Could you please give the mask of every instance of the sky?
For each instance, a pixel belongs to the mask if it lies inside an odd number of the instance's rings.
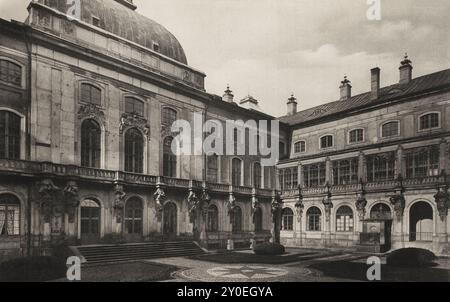
[[[450,0],[381,0],[381,21],[372,21],[367,18],[368,2],[377,0],[154,0],[134,0],[139,12],[163,25],[177,37],[186,52],[189,65],[206,73],[206,88],[208,92],[221,95],[229,83],[237,101],[249,95],[259,100],[262,111],[277,116],[286,115],[286,101],[292,92],[299,101],[299,111],[339,99],[339,86],[345,74],[352,81],[354,95],[370,90],[370,68],[380,67],[382,87],[398,82],[399,74],[398,67],[406,51],[414,65],[414,77],[450,68]],[[26,18],[28,0],[0,0],[0,18],[22,21]]]

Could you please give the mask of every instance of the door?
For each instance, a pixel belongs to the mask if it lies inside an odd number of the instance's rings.
[[[143,220],[143,210],[142,201],[137,198],[131,198],[126,204],[125,210],[124,225],[124,236],[127,242],[137,242],[142,240]]]
[[[100,207],[96,201],[90,200],[86,200],[81,203],[81,211],[80,215],[81,225],[81,238],[82,244],[91,244],[98,243],[100,236]]]
[[[163,232],[166,237],[171,238],[176,237],[177,235],[177,207],[174,203],[170,202],[164,206],[164,210],[163,225],[164,227]]]

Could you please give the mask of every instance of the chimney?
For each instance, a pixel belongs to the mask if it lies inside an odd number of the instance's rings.
[[[234,102],[234,95],[233,95],[231,90],[230,89],[229,85],[228,84],[226,91],[225,89],[225,94],[223,95],[223,99],[225,102],[232,103]]]
[[[399,69],[400,71],[400,80],[399,82],[402,86],[404,84],[408,84],[412,79],[412,72],[413,68],[412,65],[412,61],[408,59],[408,55],[406,53],[404,59],[401,63],[401,65]]]
[[[380,68],[376,67],[371,70],[371,100],[377,100],[379,96],[380,86]]]
[[[295,115],[297,112],[297,100],[294,96],[294,94],[293,93],[289,99],[288,98],[287,107],[287,115],[290,116]]]
[[[340,87],[340,100],[346,100],[350,98],[351,98],[351,91],[352,87],[350,83],[352,82],[347,79],[347,76],[344,76],[344,80],[340,83],[342,84]]]

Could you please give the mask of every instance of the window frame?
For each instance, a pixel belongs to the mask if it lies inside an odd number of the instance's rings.
[[[238,233],[242,233],[243,231],[243,212],[241,207],[240,206],[236,206],[233,210],[232,215],[232,232],[233,234]],[[238,220],[235,218],[239,218]]]
[[[126,95],[123,99],[124,104],[124,108],[123,112],[126,114],[136,116],[143,118],[145,118],[146,114],[145,105],[146,105],[145,101],[135,96],[130,95]],[[129,112],[127,111],[127,107],[128,101],[132,101],[133,103],[133,109],[137,108],[136,107],[136,103],[140,103],[142,106],[142,111],[141,113],[134,110],[133,112]]]
[[[295,216],[294,212],[291,208],[287,207],[286,207],[282,210],[281,221],[281,231],[286,232],[293,232],[294,230],[294,216]],[[286,212],[289,211],[289,213],[288,214],[284,213]]]
[[[364,128],[354,128],[350,130],[349,129],[347,136],[347,142],[349,145],[353,145],[358,144],[365,143],[366,139],[366,132]],[[354,131],[362,131],[362,138],[361,140],[357,140],[352,142],[351,140],[351,136]],[[356,138],[358,138],[358,134],[357,133]]]
[[[207,210],[206,225],[206,231],[214,233],[215,232],[219,232],[219,208],[214,204],[210,204]],[[213,213],[214,211],[215,220],[211,221],[211,213]]]
[[[306,230],[309,232],[321,232],[322,230],[322,216],[323,216],[322,211],[319,207],[315,206],[312,206],[307,209],[306,214]],[[315,218],[313,222],[314,227],[311,227],[311,217]],[[311,213],[310,211],[314,210],[317,209],[319,213]],[[317,220],[315,219],[318,218]]]
[[[259,163],[261,162],[254,162],[252,166],[252,183],[254,188],[261,189],[263,186],[263,182],[264,178],[263,175],[263,166]],[[257,169],[256,168],[258,165],[259,167],[259,175],[256,174]],[[258,179],[257,180],[257,175],[260,178]]]
[[[179,113],[175,108],[168,106],[162,106],[161,111],[161,124],[167,126],[171,127],[173,123],[174,122],[178,119]],[[173,113],[175,113],[175,119],[172,121],[171,119],[171,123],[169,122],[167,117],[170,115],[166,115],[165,112],[169,112],[170,111]]]
[[[0,83],[9,86],[17,88],[25,89],[26,87],[26,66],[20,62],[14,59],[8,57],[2,56],[0,56],[0,62],[4,61],[10,64],[20,67],[20,83],[16,83],[2,80],[0,78]]]
[[[162,175],[165,177],[173,178],[177,178],[178,174],[178,158],[176,154],[173,154],[171,147],[172,144],[175,139],[173,136],[166,136],[163,140],[163,155],[162,160],[163,158],[162,171]],[[171,141],[170,146],[165,142],[169,140]]]
[[[145,174],[145,137],[143,133],[137,128],[133,127],[126,130],[124,134],[124,171],[130,173],[141,174]],[[139,135],[142,140],[142,151],[139,155],[137,148],[135,144],[132,146],[131,155],[128,156],[127,149],[131,147],[127,142],[127,135],[131,132],[129,131],[134,131],[135,133],[139,133]],[[128,169],[127,161],[127,157],[131,157],[131,164],[132,168]],[[140,158],[134,158],[137,154]],[[140,161],[140,165],[138,165],[139,163]],[[136,143],[138,142],[133,142]]]
[[[102,167],[102,161],[103,157],[102,153],[103,147],[102,140],[103,133],[101,124],[96,120],[91,118],[87,118],[82,120],[80,124],[80,165],[84,167],[90,168],[101,169]],[[91,123],[96,124],[99,132],[98,135],[98,149],[94,150],[95,149],[91,141],[89,142],[90,148],[88,158],[89,156],[89,162],[87,166],[83,159],[84,150],[83,152],[84,147],[84,137],[85,133],[83,131],[83,127],[86,123]],[[98,164],[92,164],[92,153],[97,151],[98,159],[94,161]]]
[[[103,107],[104,88],[103,90],[101,86],[100,86],[90,81],[88,81],[84,80],[79,83],[79,87],[78,91],[79,91],[78,99],[79,103],[92,105],[95,106],[99,107]],[[92,94],[92,88],[93,88],[97,89],[100,93],[99,104],[84,100],[83,97],[83,87],[88,85],[91,89],[91,96]]]
[[[303,154],[307,152],[306,145],[306,141],[304,140],[299,140],[294,143],[294,154]],[[300,150],[301,151],[297,152],[296,147],[299,143],[300,145]],[[302,146],[303,143],[303,152],[301,147]]]
[[[5,216],[2,228],[0,231],[0,239],[18,237],[22,235],[23,223],[23,212],[22,214],[23,209],[21,201],[16,195],[6,192],[1,194],[0,195],[0,202],[0,206],[4,208]],[[9,212],[7,207],[11,207],[18,210],[18,215],[17,213],[18,220],[16,220],[16,214],[14,214],[13,227],[13,234],[7,234],[1,235],[1,230],[6,227],[6,231],[8,231],[8,226],[7,224],[9,215],[5,215]],[[9,198],[14,202],[5,202]],[[16,228],[17,223],[17,232],[15,232]]]
[[[436,130],[442,128],[442,116],[440,111],[428,111],[430,112],[426,112],[418,116],[418,132],[424,132]],[[433,114],[437,114],[438,118],[438,126],[434,127],[426,128],[422,128],[422,118],[429,115],[435,115]]]
[[[383,139],[389,139],[399,137],[401,136],[401,121],[399,120],[388,120],[390,121],[383,122],[380,126],[380,137]],[[397,135],[388,136],[384,136],[383,127],[388,124],[392,124],[390,123],[396,123],[397,125]]]
[[[345,205],[342,205],[338,208],[337,209],[335,213],[335,231],[338,233],[353,233],[355,230],[355,213],[353,209],[348,205],[343,204]],[[338,225],[338,217],[345,217],[343,223],[343,227],[339,226]],[[340,214],[339,211],[343,209],[349,209],[350,211],[349,213],[344,213]],[[351,217],[348,219],[352,221],[350,222],[347,221],[346,217]],[[351,215],[347,215],[350,213],[351,212]]]
[[[335,136],[332,134],[326,134],[319,137],[319,144],[320,150],[327,150],[331,149],[335,147]],[[331,146],[323,147],[322,144],[322,139],[327,137],[331,137],[332,141],[332,142]]]

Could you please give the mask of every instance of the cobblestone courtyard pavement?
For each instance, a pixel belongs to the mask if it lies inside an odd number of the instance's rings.
[[[166,264],[181,268],[172,274],[173,279],[164,281],[165,282],[312,282],[349,281],[353,282],[356,280],[340,279],[327,277],[318,271],[310,268],[308,266],[319,261],[321,262],[358,259],[362,257],[349,254],[345,254],[336,256],[326,257],[315,260],[311,260],[280,265],[258,264],[220,264],[212,262],[188,259],[183,257],[152,260],[148,262]]]

